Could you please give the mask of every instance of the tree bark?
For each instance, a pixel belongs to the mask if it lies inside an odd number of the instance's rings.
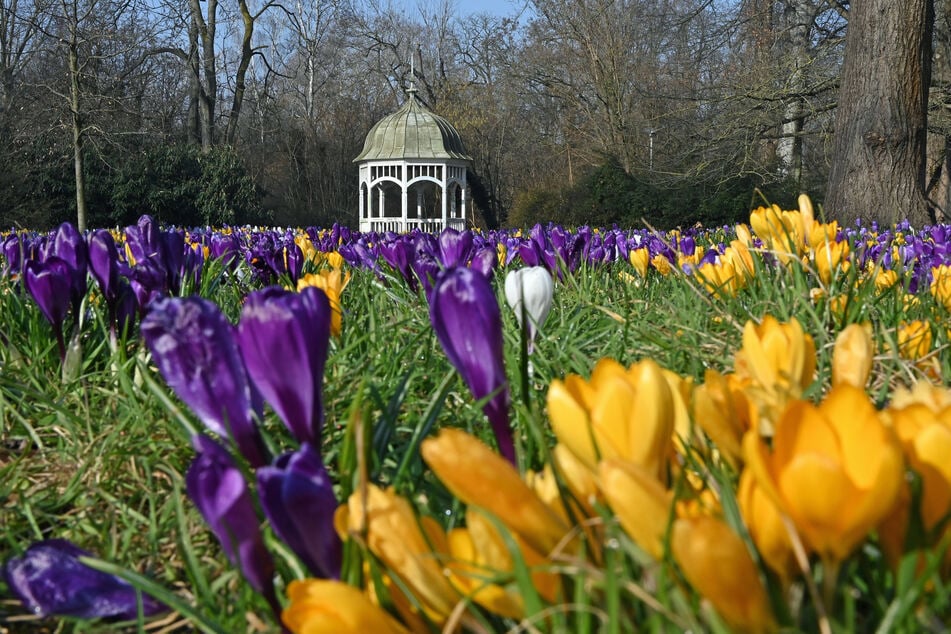
[[[87,209],[85,189],[84,143],[85,139],[81,98],[80,71],[77,28],[79,20],[74,11],[73,16],[75,20],[69,24],[70,34],[70,39],[67,44],[68,50],[68,65],[70,81],[70,99],[71,121],[77,215],[77,228],[81,231],[85,231],[87,227]]]
[[[844,224],[852,224],[858,219],[889,225],[907,218],[917,228],[930,220],[925,193],[925,159],[927,128],[927,103],[931,69],[931,39],[934,16],[933,0],[862,0],[851,4],[833,146],[833,158],[825,207],[828,214]]]

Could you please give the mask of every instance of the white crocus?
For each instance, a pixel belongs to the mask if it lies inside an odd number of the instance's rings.
[[[554,285],[552,277],[546,268],[539,266],[511,270],[506,276],[505,283],[505,294],[508,305],[514,312],[520,327],[523,323],[523,316],[528,318],[527,330],[528,334],[528,341],[527,346],[529,354],[531,354],[536,333],[545,321],[552,306]]]

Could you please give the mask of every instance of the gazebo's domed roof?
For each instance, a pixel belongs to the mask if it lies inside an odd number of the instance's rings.
[[[416,99],[415,90],[410,90],[406,102],[395,112],[378,121],[367,135],[363,150],[354,162],[377,160],[424,159],[443,159],[470,160],[458,131],[444,118],[436,115],[427,109]]]

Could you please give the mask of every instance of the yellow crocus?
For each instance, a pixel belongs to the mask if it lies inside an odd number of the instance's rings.
[[[378,634],[403,634],[407,631],[398,624],[382,609],[373,603],[360,590],[336,580],[308,579],[291,581],[287,590],[289,603],[281,615],[282,623],[294,634],[364,634],[371,632]]]
[[[614,360],[605,358],[596,363],[589,382],[571,374],[563,381],[551,381],[547,398],[549,419],[555,436],[593,471],[600,459],[617,457],[638,464],[656,476],[660,476],[670,452],[677,413],[675,398],[664,372],[653,360],[645,359],[626,370]]]
[[[758,486],[751,470],[745,468],[740,478],[737,494],[737,500],[746,526],[763,560],[779,577],[785,583],[797,575],[799,570],[790,536],[776,505],[770,497]]]
[[[874,282],[877,292],[882,293],[896,286],[899,280],[899,277],[897,272],[891,269],[884,269],[877,267],[874,272]]]
[[[822,283],[829,284],[835,277],[848,271],[851,265],[849,259],[850,248],[848,242],[844,240],[837,242],[833,239],[822,242],[813,249],[814,261],[818,276]]]
[[[450,551],[451,557],[449,565],[453,580],[462,592],[490,611],[512,618],[522,618],[524,609],[523,602],[512,574],[514,570],[514,556],[494,522],[481,512],[470,508],[466,513],[466,527],[453,530],[450,534]],[[547,559],[529,546],[515,534],[512,539],[524,564],[529,567],[533,586],[542,598],[549,602],[556,602],[560,583],[560,576],[545,569],[548,564]]]
[[[671,549],[677,562],[687,579],[735,631],[759,634],[775,631],[777,626],[771,610],[768,596],[757,569],[742,539],[721,520],[706,515],[676,520],[673,524],[671,538]]]
[[[932,268],[932,281],[929,288],[935,302],[944,307],[945,310],[951,312],[951,265],[941,265],[936,267]]]
[[[747,397],[744,383],[734,374],[724,375],[712,369],[705,371],[703,384],[696,386],[693,391],[692,398],[693,419],[714,443],[722,455],[731,465],[736,466],[742,459],[742,438],[747,431],[756,427],[757,412]]]
[[[853,323],[844,328],[836,338],[833,351],[832,362],[832,386],[847,383],[856,387],[864,388],[870,376],[875,352],[875,345],[872,333],[871,323],[866,323],[861,324]]]
[[[599,465],[600,482],[603,494],[625,532],[648,554],[656,560],[662,559],[664,550],[663,540],[668,526],[674,499],[672,493],[651,474],[638,465],[618,459],[603,460]]]
[[[898,353],[902,358],[912,361],[919,361],[931,351],[933,338],[930,322],[922,320],[902,321],[897,330]]]
[[[815,345],[811,336],[805,332],[795,317],[785,324],[767,314],[759,325],[749,320],[745,325],[742,337],[743,347],[735,354],[735,369],[741,379],[751,381],[748,394],[758,406],[761,416],[762,431],[767,434],[789,399],[798,398],[814,378],[816,367]]]
[[[784,264],[788,263],[800,257],[805,250],[805,229],[803,217],[800,211],[783,211],[775,204],[768,207],[761,207],[751,212],[750,217],[750,225],[755,233],[762,241],[765,247]]]
[[[663,276],[668,276],[673,269],[673,265],[669,259],[664,255],[659,253],[651,258],[651,266]]]
[[[696,275],[703,284],[708,293],[715,297],[722,298],[735,296],[740,288],[739,277],[734,266],[731,261],[721,259],[719,263],[708,262],[696,268]]]
[[[756,434],[748,433],[744,439],[744,456],[757,484],[792,521],[805,544],[832,566],[845,559],[893,507],[903,482],[904,470],[901,450],[893,431],[883,424],[878,413],[864,391],[851,385],[843,384],[833,388],[817,408],[809,402],[797,400],[790,403],[776,425],[771,448]]]
[[[420,450],[424,460],[448,489],[465,504],[477,506],[496,516],[507,528],[519,536],[534,549],[547,556],[558,547],[567,547],[563,543],[571,528],[543,502],[521,478],[513,466],[483,442],[459,429],[444,428],[438,434],[423,441]]]
[[[397,495],[390,489],[383,489],[371,484],[366,487],[365,492],[357,491],[350,496],[348,503],[338,509],[335,519],[339,531],[345,524],[345,536],[359,535],[364,539],[369,550],[381,560],[390,573],[399,577],[420,601],[432,619],[440,623],[451,613],[460,598],[444,573],[443,564],[448,548],[446,537],[440,526],[431,518],[418,518],[407,500]]]
[[[934,408],[925,403],[917,402],[898,407],[890,406],[885,412],[901,442],[910,466],[920,475],[922,482],[920,514],[925,531],[932,531],[951,510],[951,413],[951,405]]]
[[[730,263],[732,266],[737,278],[737,284],[742,287],[746,281],[754,276],[756,270],[753,255],[747,244],[740,240],[733,240],[725,250],[721,257],[721,261]]]
[[[629,252],[629,261],[635,270],[642,279],[646,279],[648,270],[650,263],[650,254],[647,247],[640,247]]]
[[[331,332],[333,336],[339,337],[342,331],[342,312],[341,295],[350,280],[350,272],[345,273],[340,268],[324,269],[317,273],[304,274],[298,281],[297,286],[298,291],[307,286],[314,286],[323,290],[327,295],[332,312],[331,319]]]

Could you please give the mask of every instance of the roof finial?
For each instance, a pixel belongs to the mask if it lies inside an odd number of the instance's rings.
[[[410,98],[415,98],[417,91],[415,83],[415,58],[416,52],[415,48],[411,50],[411,63],[410,84],[407,92]]]

